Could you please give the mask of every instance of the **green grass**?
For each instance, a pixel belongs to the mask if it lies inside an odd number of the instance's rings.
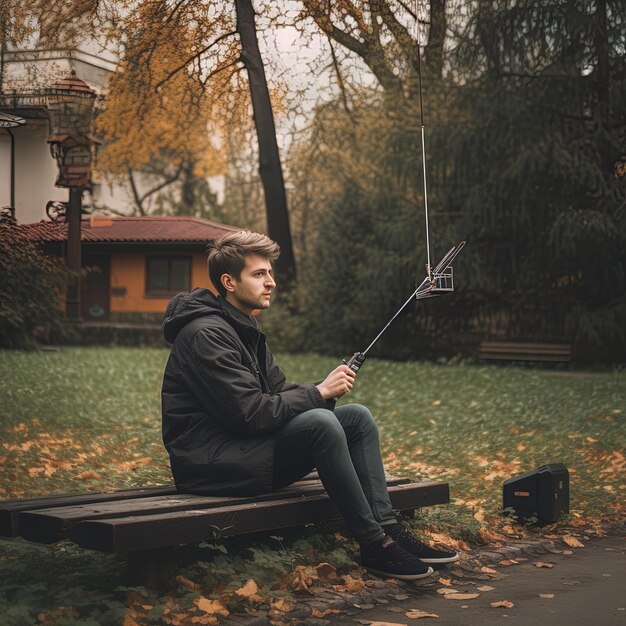
[[[390,472],[416,478],[439,478],[450,482],[453,504],[424,511],[419,525],[463,539],[478,539],[482,531],[503,525],[497,513],[501,503],[501,484],[506,478],[549,462],[565,462],[571,473],[572,519],[580,524],[622,515],[626,400],[626,375],[623,371],[585,372],[460,364],[399,363],[370,359],[362,369],[355,390],[341,401],[367,404],[379,422],[384,459]],[[155,349],[68,348],[55,352],[0,352],[0,368],[3,390],[0,406],[0,498],[7,498],[166,483],[170,481],[168,461],[160,439],[160,383],[168,351]],[[0,595],[0,611],[14,606],[10,623],[29,623],[24,617],[70,605],[78,612],[69,617],[50,613],[50,623],[81,623],[82,618],[113,624],[125,612],[129,592],[121,586],[121,559],[81,551],[69,545],[41,547],[18,540],[0,541],[0,581],[10,583]],[[335,558],[347,567],[354,553],[336,543],[332,529],[289,532],[290,542],[279,554],[265,543],[253,553],[244,541],[205,567],[190,560],[188,574],[201,583],[207,596],[219,582],[244,580],[252,571],[272,594],[272,581],[297,564]],[[278,358],[290,381],[319,380],[337,364],[335,359],[310,355],[285,355]],[[62,593],[73,593],[78,599],[72,603]],[[77,578],[87,572],[86,583]]]

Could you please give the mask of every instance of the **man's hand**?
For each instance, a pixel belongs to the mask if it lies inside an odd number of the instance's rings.
[[[347,393],[352,389],[356,375],[353,371],[344,364],[342,364],[329,373],[327,377],[317,387],[324,399],[338,398]]]

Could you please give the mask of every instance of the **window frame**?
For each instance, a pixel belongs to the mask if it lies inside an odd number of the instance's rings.
[[[190,255],[184,255],[180,254],[176,255],[159,254],[145,255],[145,271],[144,296],[149,298],[170,297],[179,293],[181,289],[175,289],[171,288],[172,282],[172,261],[183,260],[188,262],[188,268],[187,284],[181,291],[189,291],[191,287],[193,257]],[[157,261],[167,261],[167,288],[164,290],[151,289],[149,284],[151,263]]]

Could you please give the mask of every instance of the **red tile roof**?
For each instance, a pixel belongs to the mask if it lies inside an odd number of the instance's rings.
[[[81,241],[86,242],[204,242],[239,228],[195,217],[112,217],[93,216],[82,220],[81,231]],[[42,221],[37,223],[17,225],[20,231],[29,241],[67,241],[68,225],[63,222]]]

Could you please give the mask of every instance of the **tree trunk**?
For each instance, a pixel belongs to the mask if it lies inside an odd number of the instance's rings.
[[[288,287],[296,279],[296,273],[283,175],[279,155],[274,121],[264,68],[258,45],[255,21],[255,15],[251,0],[235,0],[237,19],[237,30],[240,36],[242,48],[242,59],[248,74],[259,149],[259,171],[265,194],[268,235],[280,245],[281,254],[276,264],[276,273],[284,287]]]

